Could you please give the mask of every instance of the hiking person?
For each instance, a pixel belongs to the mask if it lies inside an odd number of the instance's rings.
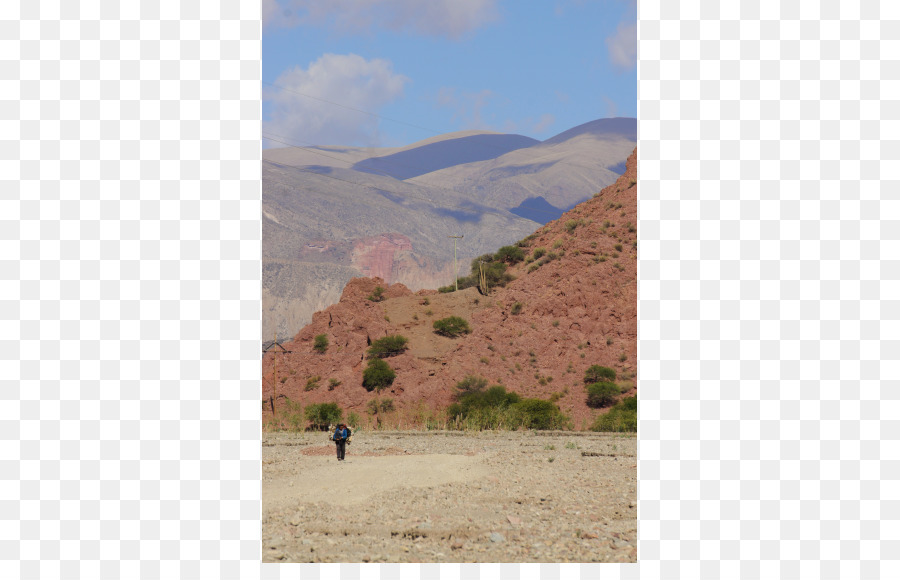
[[[338,461],[343,461],[345,458],[346,445],[352,433],[350,429],[343,423],[339,423],[331,437],[331,439],[336,443],[336,452]]]

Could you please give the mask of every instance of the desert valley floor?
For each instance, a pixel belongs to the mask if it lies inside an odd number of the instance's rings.
[[[582,432],[533,432],[360,431],[354,434],[344,462],[338,462],[327,433],[263,433],[262,454],[262,558],[264,562],[637,562],[636,436]]]

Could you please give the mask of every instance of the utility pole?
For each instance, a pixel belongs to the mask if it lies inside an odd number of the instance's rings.
[[[447,236],[454,239],[454,274],[455,290],[458,291],[458,277],[457,254],[457,244],[456,240],[465,237],[462,235],[458,236]]]
[[[277,356],[275,356],[273,362],[273,394],[270,400],[271,409],[273,414],[273,419],[275,418],[275,414],[274,399],[276,398],[277,380]],[[273,330],[273,344],[277,344],[277,331]]]
[[[272,393],[270,397],[270,407],[274,417],[275,411],[274,402],[277,397],[277,386],[278,382],[277,375],[277,355],[280,351],[274,351],[273,354],[275,357],[273,360],[273,380]],[[277,331],[273,333],[273,342],[267,347],[262,350],[263,358],[267,352],[277,346],[281,349],[281,354],[288,354],[293,352],[284,348],[277,340]]]

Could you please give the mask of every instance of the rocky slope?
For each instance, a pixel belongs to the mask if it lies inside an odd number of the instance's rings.
[[[610,186],[522,240],[526,255],[534,256],[535,250],[544,249],[544,258],[509,268],[516,280],[484,297],[474,288],[443,295],[429,289],[414,293],[402,284],[387,284],[381,278],[355,278],[346,285],[338,303],[314,314],[312,321],[285,345],[293,353],[264,356],[262,398],[279,393],[301,403],[336,402],[344,409],[366,417],[366,404],[374,398],[392,397],[399,419],[409,421],[449,404],[455,383],[473,373],[527,397],[549,398],[556,393],[560,408],[572,417],[575,429],[586,429],[600,411],[586,407],[583,374],[588,365],[599,364],[617,369],[625,396],[635,393],[636,349],[636,227],[637,163],[635,150],[627,160],[626,171]],[[379,394],[366,392],[361,383],[369,342],[389,334],[400,334],[410,339],[408,351],[386,360],[398,375],[391,388]],[[432,321],[451,315],[463,316],[472,325],[472,333],[456,340],[433,334]],[[322,355],[313,350],[314,336],[326,334],[330,348]],[[375,302],[368,299],[379,285],[386,288],[384,302]]]
[[[312,312],[332,304],[340,297],[340,290],[352,277],[377,275],[389,283],[400,282],[414,290],[432,287],[452,281],[453,243],[447,236],[464,236],[457,245],[463,276],[472,258],[520,239],[560,213],[555,208],[565,208],[588,197],[618,176],[617,168],[634,146],[635,119],[605,119],[585,124],[542,142],[518,135],[464,132],[437,136],[402,148],[290,147],[264,150],[262,164],[262,245],[263,279],[262,337],[269,339],[277,329],[279,337],[291,336],[311,320]],[[386,253],[380,239],[406,239],[409,246]],[[544,204],[537,212],[528,208]]]

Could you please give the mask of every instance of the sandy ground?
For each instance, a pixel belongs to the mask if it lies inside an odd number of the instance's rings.
[[[344,462],[338,462],[327,434],[268,433],[263,435],[262,533],[264,562],[633,562],[637,560],[636,437],[576,432],[537,433],[369,432],[355,433]]]

